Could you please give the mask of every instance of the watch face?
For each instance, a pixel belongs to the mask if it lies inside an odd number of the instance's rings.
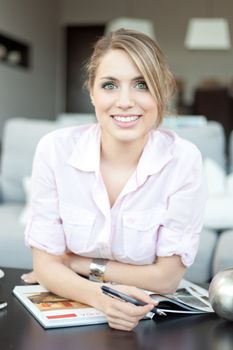
[[[3,271],[0,269],[0,278],[1,278],[5,275]]]

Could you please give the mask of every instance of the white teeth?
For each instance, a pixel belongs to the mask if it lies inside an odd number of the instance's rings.
[[[135,121],[140,118],[138,117],[140,116],[129,116],[125,117],[121,116],[113,116],[113,117],[116,121],[125,122],[130,122]]]

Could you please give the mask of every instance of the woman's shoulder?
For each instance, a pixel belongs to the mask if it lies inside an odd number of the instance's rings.
[[[178,174],[182,173],[186,174],[190,172],[190,169],[192,172],[199,171],[203,168],[203,159],[200,151],[196,145],[188,140],[184,138],[179,136],[177,133],[172,130],[168,129],[158,129],[158,137],[165,140],[167,148],[165,152],[168,152],[170,156],[170,161],[169,163],[171,167],[173,167],[174,173],[176,168]]]
[[[180,136],[174,131],[170,129],[160,128],[158,130],[158,137],[164,140],[171,151],[173,155],[178,155],[186,157],[188,156],[192,156],[196,155],[197,156],[201,156],[201,155],[200,151],[196,145],[187,139],[184,138]]]
[[[74,145],[79,141],[81,137],[85,137],[87,135],[94,135],[96,132],[97,126],[96,122],[95,124],[85,124],[81,125],[62,128],[57,129],[48,133],[41,138],[38,144],[38,147],[53,147],[60,146],[64,147],[65,146],[69,148],[69,147]]]

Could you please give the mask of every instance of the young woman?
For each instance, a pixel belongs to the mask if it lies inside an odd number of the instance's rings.
[[[155,303],[137,287],[162,293],[173,292],[184,274],[187,266],[192,265],[198,246],[199,235],[202,225],[202,218],[205,201],[205,189],[202,178],[202,162],[200,153],[193,144],[178,137],[175,133],[157,128],[162,121],[167,103],[174,87],[173,78],[165,62],[164,56],[157,44],[143,33],[121,29],[99,40],[96,44],[92,55],[87,66],[88,77],[87,84],[98,122],[94,125],[87,125],[59,130],[46,135],[38,145],[34,161],[32,179],[32,206],[33,214],[26,231],[26,242],[32,247],[34,269],[37,280],[54,293],[89,304],[103,311],[107,316],[109,325],[115,329],[132,330],[145,314],[151,310]],[[111,298],[103,294],[97,280],[102,283],[115,282],[115,288],[142,300],[149,305],[140,307]],[[30,275],[23,278],[30,281]]]

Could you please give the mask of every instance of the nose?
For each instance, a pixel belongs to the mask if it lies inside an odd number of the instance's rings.
[[[134,106],[135,105],[132,93],[131,93],[130,89],[126,88],[127,89],[121,89],[119,92],[118,99],[117,97],[117,102],[116,104],[118,108],[124,109],[128,109]]]

